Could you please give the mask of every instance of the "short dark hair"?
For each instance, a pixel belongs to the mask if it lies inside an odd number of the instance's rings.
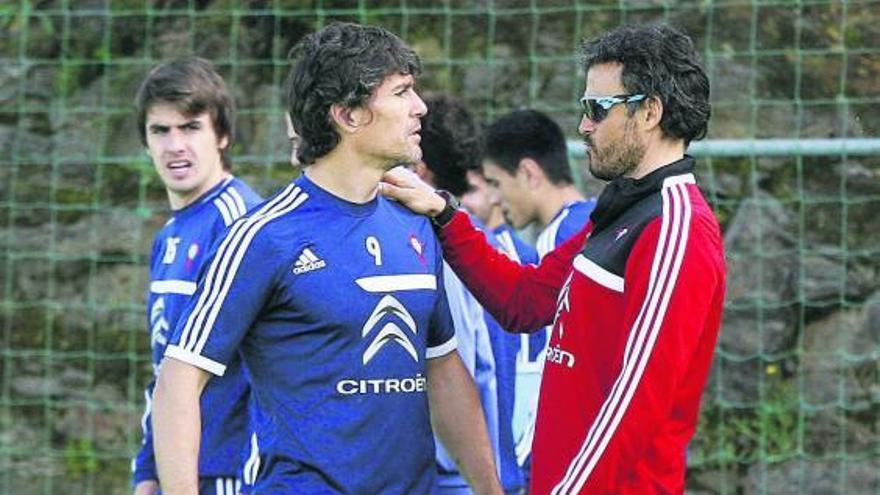
[[[515,111],[503,116],[489,126],[485,135],[486,157],[497,164],[511,175],[515,174],[522,159],[530,158],[536,161],[553,184],[570,184],[574,183],[572,172],[569,164],[567,147],[565,137],[559,125],[547,115],[537,110],[525,109]]]
[[[423,97],[429,112],[421,118],[421,146],[423,153],[422,160],[434,176],[435,187],[447,190],[457,197],[468,192],[467,171],[480,168],[482,153],[481,133],[478,125],[470,111],[458,100],[448,95],[439,93],[433,94],[429,93]]]
[[[235,108],[234,101],[223,79],[208,60],[197,57],[186,57],[167,61],[153,68],[141,83],[135,98],[137,124],[142,144],[147,146],[146,123],[147,114],[153,105],[164,103],[172,104],[185,116],[195,116],[207,111],[210,115],[213,126],[218,139],[227,138],[228,146],[220,152],[224,170],[231,170],[231,163],[227,155],[233,141]]]
[[[288,112],[295,131],[301,138],[297,156],[302,165],[308,165],[333,150],[341,139],[331,122],[329,111],[332,105],[341,104],[348,108],[356,108],[365,105],[376,87],[390,74],[405,74],[418,75],[422,69],[419,57],[399,37],[381,27],[335,22],[305,37],[289,52],[292,65],[286,85]]]
[[[660,24],[623,26],[583,43],[584,66],[587,71],[594,65],[614,62],[622,64],[622,83],[627,93],[656,97],[663,103],[663,115],[660,123],[661,129],[666,136],[681,139],[687,144],[705,137],[711,112],[709,80],[700,62],[692,41],[686,34],[668,25]]]

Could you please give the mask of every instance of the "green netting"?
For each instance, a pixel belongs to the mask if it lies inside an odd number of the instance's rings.
[[[137,82],[154,63],[168,56],[196,53],[214,60],[235,91],[240,106],[235,171],[266,194],[291,177],[283,128],[281,84],[287,71],[286,51],[303,34],[336,19],[380,24],[403,36],[422,56],[425,66],[421,89],[448,91],[463,99],[486,120],[524,105],[550,112],[574,139],[584,75],[574,55],[580,40],[624,22],[664,20],[681,26],[694,36],[712,78],[714,112],[709,139],[790,139],[791,155],[702,156],[699,176],[725,230],[731,276],[724,325],[697,435],[688,452],[688,486],[691,493],[880,493],[880,160],[876,154],[810,156],[795,152],[797,141],[810,138],[877,138],[880,131],[880,4],[875,1],[560,1],[233,1],[46,1],[8,1],[0,6],[0,270],[2,334],[0,374],[0,494],[128,493],[129,460],[138,445],[143,386],[151,373],[143,304],[150,238],[167,214],[164,192],[138,142],[130,104]],[[599,185],[582,176],[583,188],[594,193]]]

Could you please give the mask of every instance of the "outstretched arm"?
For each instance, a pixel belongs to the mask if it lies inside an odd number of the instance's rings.
[[[163,360],[154,395],[153,414],[154,446],[163,495],[198,495],[198,459],[201,432],[200,395],[210,377],[209,373],[201,369],[173,358],[167,357]]]
[[[446,260],[482,305],[509,331],[531,332],[551,323],[555,313],[557,294],[570,273],[574,256],[581,250],[590,228],[589,224],[578,234],[546,256],[539,266],[522,266],[494,248],[487,242],[483,233],[474,228],[466,214],[459,212],[440,230],[439,235]],[[385,174],[381,188],[382,194],[398,201],[418,213],[435,217],[445,206],[445,200],[408,170],[399,167]]]

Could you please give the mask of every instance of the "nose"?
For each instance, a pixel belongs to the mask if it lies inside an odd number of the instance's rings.
[[[586,115],[582,115],[578,128],[578,133],[583,136],[591,134],[595,131],[596,123],[589,119]]]
[[[413,109],[414,111],[414,115],[419,118],[427,114],[428,109],[425,103],[422,99],[418,94],[414,92],[415,98]]]
[[[165,144],[167,150],[174,153],[178,153],[183,151],[185,147],[182,133],[177,129],[171,129],[166,136]]]

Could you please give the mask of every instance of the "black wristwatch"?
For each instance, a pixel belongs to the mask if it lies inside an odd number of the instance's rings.
[[[444,208],[436,215],[430,218],[435,227],[442,228],[446,226],[453,218],[460,205],[458,200],[451,192],[444,190],[438,190],[435,192],[444,199],[446,203]]]

